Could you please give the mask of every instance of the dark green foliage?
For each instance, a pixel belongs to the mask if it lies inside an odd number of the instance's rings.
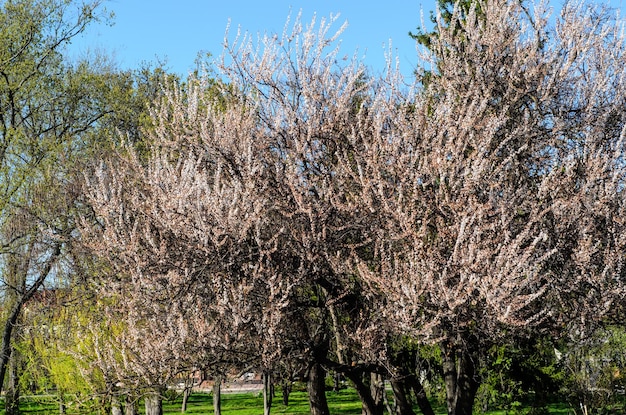
[[[476,401],[476,407],[481,410],[492,409],[506,409],[513,410],[517,407],[533,408],[534,413],[539,413],[544,410],[549,403],[558,398],[558,393],[563,381],[564,375],[557,364],[554,345],[547,339],[530,340],[521,338],[515,345],[503,346],[495,346],[490,349],[484,360],[486,365],[481,372],[483,382]]]
[[[419,43],[430,49],[433,36],[438,36],[439,31],[437,27],[439,23],[443,23],[446,27],[453,23],[457,28],[456,30],[461,31],[461,26],[459,22],[464,21],[473,9],[479,17],[483,15],[480,8],[480,4],[473,0],[462,0],[458,1],[448,0],[437,0],[437,5],[440,15],[441,20],[438,22],[437,16],[434,11],[430,11],[430,20],[433,24],[433,31],[426,31],[425,28],[418,27],[416,32],[409,32],[409,36],[414,39]],[[455,17],[455,11],[457,15]]]

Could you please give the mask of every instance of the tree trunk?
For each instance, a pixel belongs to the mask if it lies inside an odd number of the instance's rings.
[[[19,400],[20,396],[19,383],[19,377],[18,358],[17,351],[12,350],[9,366],[9,377],[5,395],[5,415],[17,415],[20,413],[19,408]]]
[[[374,405],[374,413],[382,415],[384,410],[384,406],[385,398],[384,400],[385,390],[384,380],[381,374],[374,373],[370,373],[370,393],[372,397],[372,401]]]
[[[137,401],[131,394],[127,394],[126,397],[126,401],[124,409],[124,415],[138,415],[138,406]]]
[[[423,415],[435,415],[434,411],[430,402],[427,397],[426,392],[423,386],[419,380],[416,375],[410,375],[407,380],[413,390],[417,403]]]
[[[360,399],[362,404],[362,415],[382,415],[384,411],[384,402],[381,395],[376,391],[377,387],[374,382],[371,381],[374,379],[370,373],[369,385],[366,384],[363,379],[364,374],[361,372],[349,372],[345,375],[351,380]]]
[[[396,378],[392,378],[390,382],[394,396],[395,405],[394,409],[395,415],[415,415],[415,414],[409,401],[407,392],[408,388],[406,383],[406,378],[400,379]]]
[[[45,265],[30,287],[26,290],[25,282],[25,278],[19,282],[22,287],[23,294],[16,298],[15,303],[10,310],[10,313],[5,323],[2,336],[2,344],[0,347],[0,392],[2,390],[4,383],[7,368],[11,355],[12,349],[11,342],[13,335],[13,330],[16,325],[21,314],[23,304],[30,300],[43,284],[50,273],[54,265],[57,261],[61,254],[62,243],[55,244]]]
[[[450,415],[472,415],[472,411],[476,394],[479,386],[479,383],[476,377],[476,367],[477,357],[466,348],[461,349],[449,344],[442,346],[443,356],[444,383],[446,388],[448,413]]]
[[[328,404],[325,393],[325,377],[326,373],[323,367],[318,363],[313,363],[308,374],[307,388],[310,406],[310,415],[330,415]]]
[[[12,351],[11,342],[13,330],[16,325],[20,315],[22,307],[22,302],[18,302],[18,304],[14,305],[4,327],[2,338],[2,345],[0,349],[0,391],[4,382],[4,380],[7,368],[11,357]]]
[[[182,413],[186,412],[188,403],[188,401],[191,391],[191,387],[188,387],[186,386],[183,391],[183,396],[181,408],[181,413]],[[216,415],[218,415],[217,412]]]
[[[158,390],[153,390],[146,394],[144,399],[145,411],[145,415],[163,415],[162,400],[161,395]]]
[[[110,406],[111,410],[110,411],[111,415],[123,415],[122,408],[120,401],[118,396],[113,396],[111,399]]]
[[[273,398],[271,380],[271,375],[269,371],[263,371],[263,395],[264,411],[264,415],[270,415],[272,403],[272,396]]]
[[[186,412],[188,404],[189,398],[193,390],[194,384],[194,378],[193,373],[190,373],[186,378],[184,383],[183,392],[183,397],[182,401],[181,410],[182,413]],[[204,377],[204,375],[201,376]]]
[[[292,382],[288,380],[282,382],[282,387],[281,385],[282,393],[282,402],[285,407],[287,407],[289,403],[289,397],[291,392],[292,386]]]
[[[215,376],[212,390],[213,398],[213,403],[214,415],[221,415],[221,393],[222,375],[217,375],[219,376]]]

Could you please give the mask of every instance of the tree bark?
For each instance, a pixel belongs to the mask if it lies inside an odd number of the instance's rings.
[[[7,368],[11,355],[12,349],[11,342],[13,335],[13,330],[17,323],[21,313],[23,305],[30,300],[43,284],[50,273],[54,264],[56,263],[61,254],[62,243],[58,242],[54,247],[44,267],[40,273],[29,288],[18,294],[18,298],[16,302],[13,306],[4,327],[2,337],[2,345],[0,348],[0,393],[3,387]]]
[[[382,415],[384,411],[384,401],[381,394],[376,390],[380,389],[377,379],[383,379],[380,375],[373,376],[374,374],[370,372],[369,375],[369,385],[366,384],[363,379],[364,374],[361,372],[350,372],[345,375],[353,382],[362,404],[362,415]]]
[[[272,395],[271,375],[269,371],[264,371],[262,376],[263,378],[263,395],[264,411],[264,415],[270,415],[272,403],[273,393]]]
[[[161,395],[158,389],[157,390],[153,390],[147,393],[144,399],[145,411],[145,415],[163,415],[162,400]]]
[[[118,396],[112,396],[111,399],[110,406],[111,410],[110,411],[111,415],[123,415],[122,408],[120,401]]]
[[[370,375],[370,392],[375,409],[375,414],[382,414],[384,410],[385,398],[385,386],[383,376],[380,374],[372,372]]]
[[[213,396],[213,403],[214,415],[221,415],[221,393],[222,375],[217,375],[219,376],[215,376],[212,390]]]
[[[287,407],[289,403],[289,397],[291,392],[292,386],[292,382],[288,380],[282,382],[281,388],[282,396],[282,402],[285,407]]]
[[[330,415],[328,404],[325,393],[325,380],[326,370],[317,362],[312,364],[308,374],[307,388],[310,407],[310,415]]]
[[[449,415],[472,415],[472,411],[475,398],[479,385],[476,375],[476,366],[477,358],[469,347],[459,348],[449,343],[443,345],[442,349],[443,353],[443,367],[444,381],[446,389],[447,406]]]
[[[124,415],[138,415],[138,406],[137,401],[131,394],[127,394],[126,397],[126,403],[124,409]]]
[[[5,396],[5,411],[6,415],[19,415],[19,397],[20,399],[19,380],[18,357],[17,353],[14,349],[11,354],[11,357],[9,365],[9,378]]]
[[[392,378],[390,382],[394,396],[395,404],[394,411],[396,415],[415,415],[409,400],[407,390],[408,392],[408,386],[405,378],[401,379],[396,378]]]
[[[188,403],[188,401],[191,391],[191,387],[188,387],[186,385],[183,391],[183,397],[181,407],[181,411],[182,413],[186,412]],[[215,415],[219,415],[216,411]]]
[[[334,392],[338,392],[340,390],[341,386],[341,374],[337,372],[336,371],[333,375],[333,390]]]
[[[410,386],[413,390],[416,401],[423,415],[435,415],[434,411],[430,402],[427,397],[426,392],[423,386],[419,380],[416,375],[411,375],[407,378],[407,382],[409,382]]]

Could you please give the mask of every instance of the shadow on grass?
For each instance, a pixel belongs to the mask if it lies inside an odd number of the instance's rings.
[[[222,395],[222,414],[227,415],[260,415],[263,410],[263,399],[260,394],[249,393]],[[346,389],[338,392],[327,391],[330,413],[334,415],[361,415],[361,404],[356,393],[353,389]],[[307,394],[299,391],[291,393],[288,406],[283,406],[279,393],[274,400],[272,408],[272,414],[289,415],[308,415],[310,412]],[[52,400],[43,397],[26,399],[21,402],[20,409],[22,414],[46,414],[59,413],[59,408]],[[213,414],[213,400],[211,394],[201,393],[194,393],[189,397],[186,414],[201,414],[208,415]],[[182,397],[164,402],[164,414],[181,414]],[[549,405],[549,414],[558,415],[568,415],[572,413],[571,407],[564,403]],[[96,415],[94,411],[76,411],[68,408],[67,415]],[[489,415],[507,415],[507,410],[494,410],[487,413]],[[445,407],[437,406],[434,411],[439,415],[445,415]],[[4,415],[4,402],[0,398],[0,415]],[[527,413],[529,408],[524,408],[521,413]],[[140,415],[144,409],[140,407]],[[510,410],[508,414],[516,413]],[[419,414],[419,410],[414,411]]]

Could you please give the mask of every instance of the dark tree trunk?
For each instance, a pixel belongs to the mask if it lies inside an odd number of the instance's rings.
[[[362,404],[362,415],[382,415],[384,411],[384,402],[382,398],[382,395],[374,390],[378,388],[375,384],[376,382],[370,373],[370,385],[366,384],[363,379],[364,374],[361,372],[348,372],[346,375],[353,383]]]
[[[307,389],[309,398],[310,408],[310,415],[331,415],[329,410],[325,392],[325,380],[326,370],[318,363],[313,363],[308,374]]]
[[[145,411],[145,415],[163,415],[162,400],[161,394],[160,394],[159,390],[154,390],[147,393],[144,399]]]
[[[443,370],[445,387],[446,387],[448,415],[472,415],[472,411],[477,391],[480,384],[477,379],[476,367],[477,359],[472,349],[468,349],[467,342],[464,348],[458,348],[448,343],[442,347],[443,355]]]
[[[28,289],[24,288],[12,308],[4,326],[2,337],[2,344],[0,347],[0,392],[3,387],[7,368],[11,355],[12,349],[11,342],[14,328],[17,323],[21,313],[23,304],[30,300],[43,284],[61,254],[62,243],[58,242],[54,247],[48,259],[40,273]]]
[[[5,395],[5,415],[16,415],[20,414],[19,407],[20,392],[19,387],[19,367],[17,351],[12,351],[9,366],[9,377]]]
[[[394,396],[395,405],[394,407],[394,411],[396,415],[415,415],[408,397],[408,388],[406,378],[399,379],[397,378],[392,378],[390,382]]]
[[[417,403],[423,415],[435,415],[434,411],[430,402],[427,397],[426,392],[423,386],[419,380],[415,375],[411,375],[406,379],[410,386],[413,390],[415,397]]]
[[[14,306],[4,326],[2,338],[2,345],[0,349],[0,389],[4,383],[7,368],[11,358],[12,351],[11,342],[13,330],[16,325],[20,315],[22,307],[22,303],[21,301]]]
[[[284,406],[288,406],[289,402],[289,398],[292,388],[292,382],[288,380],[286,380],[282,382],[281,390],[282,388],[282,402]]]
[[[333,375],[333,390],[334,392],[338,392],[340,390],[341,386],[341,374],[337,372],[336,371]]]
[[[269,371],[263,371],[263,393],[264,411],[264,415],[270,415],[273,395],[272,390],[271,375]]]
[[[213,396],[213,403],[214,415],[221,415],[221,389],[222,379],[221,375],[217,375],[219,376],[215,376],[212,390]]]

